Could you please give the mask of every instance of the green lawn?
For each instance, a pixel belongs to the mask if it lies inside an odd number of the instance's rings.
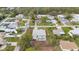
[[[53,33],[52,30],[56,28],[54,27],[52,28],[48,28],[46,29],[47,35],[46,34],[47,41],[48,41],[50,45],[52,45],[53,48],[57,51],[58,50],[59,52],[60,49],[58,43],[59,45],[59,41]]]
[[[78,47],[79,47],[79,37],[75,37],[74,40]]]
[[[25,26],[25,21],[20,21],[20,26]]]
[[[62,28],[66,34],[71,30],[73,29],[69,27],[62,27]]]
[[[37,25],[42,26],[51,26],[56,25],[51,23],[51,22],[42,22]]]
[[[35,22],[34,24],[34,21],[30,21],[30,26],[34,26]]]
[[[15,46],[8,46],[2,51],[13,51],[15,48]]]
[[[14,42],[18,41],[18,38],[10,37],[7,38],[6,39],[5,37],[6,41],[10,42]]]
[[[17,34],[22,34],[22,29],[20,28],[17,29]]]
[[[26,48],[26,51],[34,51],[36,50],[32,47],[28,48]]]

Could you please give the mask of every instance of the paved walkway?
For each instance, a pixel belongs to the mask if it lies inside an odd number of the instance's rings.
[[[14,50],[15,51],[20,51],[20,46],[16,46]]]

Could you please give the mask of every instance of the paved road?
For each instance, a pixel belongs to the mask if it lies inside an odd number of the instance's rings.
[[[66,26],[62,25],[59,27],[73,27],[73,25],[70,26],[71,25],[64,25]],[[56,27],[56,25],[52,26],[36,26],[39,27]],[[79,26],[79,25],[74,25],[75,26]],[[32,27],[36,27],[34,26],[29,26]]]

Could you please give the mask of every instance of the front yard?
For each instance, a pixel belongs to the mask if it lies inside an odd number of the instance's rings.
[[[8,46],[3,50],[1,51],[13,51],[15,48],[15,46]]]
[[[66,34],[71,30],[73,29],[70,27],[62,27],[62,28]]]
[[[11,42],[17,42],[18,40],[18,38],[16,37],[9,37],[5,38],[6,41]]]

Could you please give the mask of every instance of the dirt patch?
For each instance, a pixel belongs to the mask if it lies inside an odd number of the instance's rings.
[[[50,45],[49,44],[47,41],[32,41],[31,44],[32,42],[32,46],[37,48],[37,50],[42,51],[53,51],[54,50],[52,46]]]

